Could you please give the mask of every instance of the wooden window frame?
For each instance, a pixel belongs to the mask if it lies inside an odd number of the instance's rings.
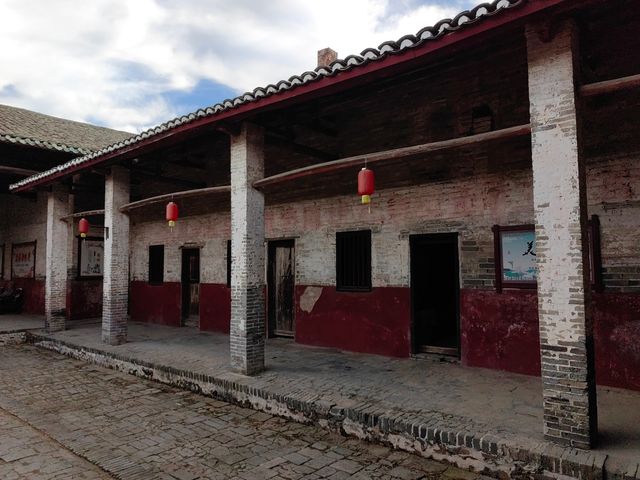
[[[590,266],[590,282],[592,290],[599,293],[604,290],[602,271],[601,242],[600,229],[600,221],[598,215],[592,215],[588,221],[589,240],[588,251]]]
[[[535,225],[531,224],[516,225],[506,226],[495,225],[491,228],[494,234],[494,253],[495,275],[495,287],[497,292],[502,292],[503,288],[526,289],[533,289],[537,288],[537,281],[533,280],[520,281],[508,280],[504,280],[503,275],[502,249],[501,234],[505,232],[526,232],[533,231],[535,236]]]
[[[495,225],[492,228],[494,236],[495,289],[499,294],[504,288],[515,289],[533,289],[537,288],[537,281],[504,281],[503,276],[502,251],[501,232],[526,231],[533,231],[535,236],[535,225],[531,224],[524,224],[522,225],[505,226]],[[588,221],[588,257],[590,268],[590,285],[592,290],[596,292],[603,292],[603,287],[601,249],[600,224],[598,215],[592,215]]]
[[[355,230],[351,231],[336,232],[336,290],[339,292],[368,292],[372,291],[372,234],[371,230]],[[350,237],[361,237],[366,237],[367,247],[361,260],[365,263],[361,266],[363,277],[361,284],[349,285],[344,284],[344,277],[348,274],[343,270],[348,267],[345,265],[346,259],[344,259],[345,253],[340,250],[344,247],[340,242]],[[359,268],[351,264],[350,268],[352,271]],[[354,262],[358,260],[350,260]]]
[[[164,283],[165,251],[165,244],[158,244],[154,245],[148,245],[148,285],[163,285]],[[161,280],[152,279],[152,248],[159,248],[162,247],[162,261],[161,276]]]

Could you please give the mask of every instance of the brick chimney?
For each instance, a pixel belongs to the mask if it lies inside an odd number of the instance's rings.
[[[337,52],[329,48],[325,48],[318,51],[317,58],[317,67],[326,67],[328,66],[337,59]]]

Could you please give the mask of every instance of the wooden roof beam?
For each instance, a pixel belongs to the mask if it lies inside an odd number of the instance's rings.
[[[135,209],[158,203],[180,199],[197,197],[209,195],[229,193],[231,192],[231,186],[229,185],[224,186],[208,187],[177,192],[155,196],[129,203],[120,207],[120,211],[125,213]]]
[[[16,167],[5,165],[0,165],[0,173],[15,175],[20,176],[29,176],[34,175],[41,172],[37,170],[27,169]]]
[[[60,219],[64,221],[65,221],[76,218],[89,217],[93,216],[104,215],[105,211],[104,209],[98,209],[94,210],[91,210],[80,212],[75,213],[61,217]]]
[[[259,189],[267,186],[286,182],[297,179],[364,165],[365,163],[370,164],[399,159],[426,153],[481,144],[487,142],[522,136],[530,134],[531,130],[530,123],[498,130],[446,140],[382,151],[349,157],[305,167],[274,175],[254,182],[253,187]]]
[[[185,179],[169,177],[157,174],[152,172],[139,170],[131,170],[131,177],[141,177],[146,180],[153,181],[160,183],[171,185],[184,187],[188,188],[201,187],[204,185],[204,182],[193,181]]]
[[[327,161],[336,159],[337,155],[312,147],[295,142],[277,134],[267,131],[265,136],[267,142],[273,145],[279,145],[291,148],[296,153],[316,158]]]
[[[583,96],[592,96],[606,93],[640,86],[640,74],[634,75],[583,85],[579,89],[580,94]]]

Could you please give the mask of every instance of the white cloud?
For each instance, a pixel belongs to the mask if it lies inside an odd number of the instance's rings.
[[[418,30],[443,18],[456,14],[469,0],[441,1],[423,1],[422,5],[412,8],[413,1],[373,0],[326,0],[322,2],[299,0],[274,0],[267,2],[255,0],[93,0],[4,0],[0,5],[0,102],[77,120],[97,122],[111,127],[138,131],[176,116],[176,108],[161,93],[173,90],[188,90],[204,79],[229,86],[239,93],[314,68],[316,50],[328,46],[338,51],[341,57]],[[221,100],[211,97],[202,106]]]

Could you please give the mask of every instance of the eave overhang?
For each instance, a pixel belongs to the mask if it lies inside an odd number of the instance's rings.
[[[407,35],[395,42],[385,42],[376,49],[365,49],[360,56],[352,55],[333,63],[328,67],[319,67],[315,71],[304,73],[265,87],[260,87],[235,98],[172,120],[123,141],[84,156],[76,158],[49,170],[27,178],[10,186],[12,192],[22,192],[57,181],[80,171],[115,162],[127,160],[169,142],[176,141],[202,128],[219,128],[224,130],[226,124],[243,120],[257,113],[294,104],[346,90],[355,86],[391,76],[410,69],[439,54],[446,55],[484,40],[508,27],[515,28],[531,17],[553,9],[554,13],[578,7],[572,0],[496,0],[491,3],[482,4],[451,19],[444,20],[431,27],[424,28],[415,35]]]

